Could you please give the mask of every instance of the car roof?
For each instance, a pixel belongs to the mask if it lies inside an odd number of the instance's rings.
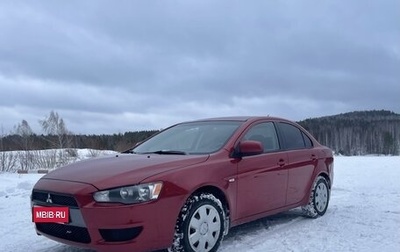
[[[248,121],[255,121],[263,119],[275,120],[282,121],[288,121],[287,119],[279,118],[280,117],[264,116],[231,116],[227,117],[222,117],[208,118],[190,121],[191,122],[211,121],[239,121],[243,122]]]

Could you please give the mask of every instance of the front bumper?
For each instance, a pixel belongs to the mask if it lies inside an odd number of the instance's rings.
[[[169,247],[172,242],[176,221],[179,211],[179,199],[168,198],[168,200],[162,199],[153,202],[131,205],[95,203],[91,195],[98,190],[91,185],[75,182],[46,179],[41,179],[35,186],[32,193],[32,206],[68,206],[70,211],[70,221],[68,224],[52,223],[36,223],[36,229],[38,233],[56,241],[74,246],[94,249],[98,251],[150,251]],[[52,203],[49,203],[48,197],[50,197]]]

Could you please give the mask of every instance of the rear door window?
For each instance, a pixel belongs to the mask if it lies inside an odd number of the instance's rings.
[[[308,148],[312,148],[313,146],[313,144],[310,138],[303,132],[302,131],[302,135],[305,143],[305,147]]]
[[[302,149],[306,148],[306,145],[302,134],[303,134],[300,129],[290,124],[286,123],[278,123],[278,125],[281,135],[283,135],[284,147],[287,149]]]

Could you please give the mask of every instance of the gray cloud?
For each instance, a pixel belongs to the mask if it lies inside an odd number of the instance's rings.
[[[400,75],[400,17],[397,12],[400,8],[400,3],[394,0],[376,1],[275,1],[180,1],[69,1],[65,2],[43,1],[4,1],[0,3],[0,125],[7,132],[24,118],[38,131],[37,121],[53,110],[59,112],[71,130],[77,133],[111,133],[142,129],[159,129],[176,122],[204,117],[231,115],[277,115],[296,120],[363,109],[388,109],[399,113]]]

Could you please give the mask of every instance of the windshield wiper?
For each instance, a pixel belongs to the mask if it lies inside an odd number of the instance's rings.
[[[162,154],[171,155],[187,155],[188,153],[183,151],[175,150],[160,150],[156,151],[140,153],[141,154],[157,154],[164,155]]]
[[[120,153],[127,153],[136,154],[135,150],[134,152],[133,149],[130,149],[126,150]]]

